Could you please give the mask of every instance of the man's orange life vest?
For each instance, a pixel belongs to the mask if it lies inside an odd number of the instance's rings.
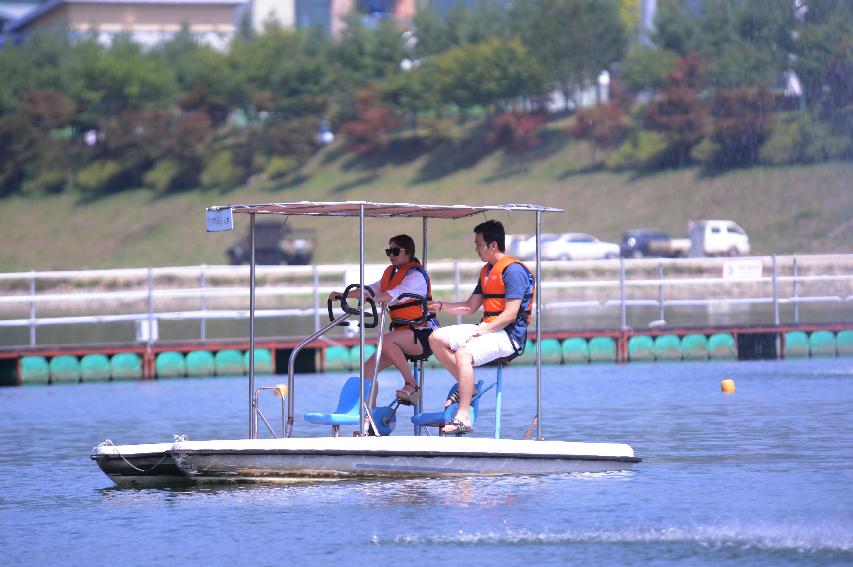
[[[419,272],[424,276],[427,286],[427,293],[426,297],[427,301],[432,301],[430,280],[426,272],[420,263],[416,261],[412,261],[399,267],[392,266],[388,266],[384,272],[380,281],[380,287],[381,291],[386,292],[399,286],[409,271],[413,269]],[[414,299],[411,299],[389,306],[389,312],[394,319],[416,320],[423,317],[423,311],[422,304]],[[426,326],[426,322],[412,327],[414,328],[422,328]],[[392,327],[404,325],[392,323]]]
[[[529,324],[531,314],[534,303],[534,296],[535,284],[530,270],[524,264],[514,257],[504,255],[489,271],[489,264],[485,264],[481,270],[480,277],[480,284],[483,295],[483,303],[484,315],[481,322],[490,322],[505,310],[505,286],[502,275],[505,269],[512,264],[517,263],[523,267],[529,275],[531,283],[522,300],[516,321],[524,321]]]

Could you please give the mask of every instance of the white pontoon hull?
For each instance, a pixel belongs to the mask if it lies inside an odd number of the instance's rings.
[[[630,446],[623,444],[583,443],[455,437],[391,437],[292,438],[288,439],[197,441],[176,442],[164,452],[164,458],[174,464],[174,470],[181,475],[163,479],[166,483],[190,480],[200,482],[273,482],[317,478],[353,478],[528,474],[549,474],[627,470],[638,460]],[[92,457],[117,484],[128,485],[132,471],[125,470],[123,474],[110,474],[103,464],[112,462],[94,453]]]
[[[114,481],[118,486],[143,486],[177,484],[191,482],[177,467],[170,452],[174,443],[158,443],[156,444],[122,445],[102,444],[95,448],[90,456],[98,464],[102,471]]]

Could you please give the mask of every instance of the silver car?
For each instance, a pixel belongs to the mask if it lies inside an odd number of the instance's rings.
[[[586,260],[618,258],[620,254],[620,246],[615,243],[601,241],[594,236],[584,233],[566,233],[542,245],[542,258],[546,260]]]

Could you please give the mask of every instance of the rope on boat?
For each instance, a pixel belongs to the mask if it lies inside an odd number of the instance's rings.
[[[164,462],[167,456],[165,452],[155,464],[148,469],[145,469],[138,467],[129,461],[118,449],[117,445],[109,439],[106,440],[97,445],[97,447],[106,446],[116,447],[115,452],[128,466],[137,471],[143,473],[151,472]],[[187,441],[188,437],[185,435],[173,435],[175,442],[183,441]]]

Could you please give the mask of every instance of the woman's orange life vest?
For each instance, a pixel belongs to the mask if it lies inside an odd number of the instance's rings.
[[[388,266],[384,272],[380,281],[380,287],[381,291],[386,292],[399,286],[407,274],[409,270],[414,269],[424,276],[427,286],[427,290],[426,301],[432,301],[430,280],[426,272],[420,263],[416,261],[412,261],[399,267],[392,266]],[[397,319],[416,320],[423,317],[423,312],[422,303],[413,299],[411,299],[394,304],[388,308],[393,318]],[[413,328],[423,328],[428,324],[424,322],[418,325],[410,326]],[[392,323],[392,327],[405,325]]]
[[[483,303],[484,315],[481,322],[490,322],[505,310],[505,286],[502,275],[505,269],[511,264],[518,263],[525,269],[530,276],[531,284],[524,296],[516,320],[523,320],[529,324],[534,302],[535,284],[533,284],[532,272],[518,259],[505,254],[490,270],[487,262],[480,271],[480,284],[483,295]]]

